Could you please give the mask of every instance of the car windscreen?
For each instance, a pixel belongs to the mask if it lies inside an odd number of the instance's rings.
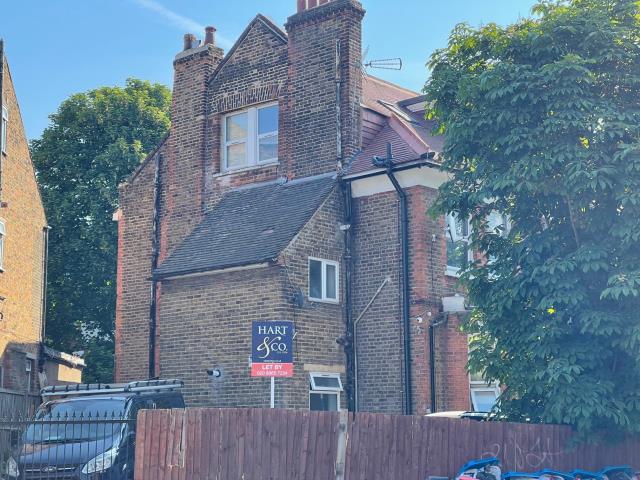
[[[24,443],[59,443],[76,442],[96,440],[121,434],[123,424],[116,421],[124,417],[126,404],[124,399],[79,399],[70,401],[52,402],[41,407],[36,414],[35,418],[25,432],[23,439]]]

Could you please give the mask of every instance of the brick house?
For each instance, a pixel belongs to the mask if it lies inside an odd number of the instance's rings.
[[[295,323],[294,378],[276,380],[276,407],[334,409],[339,405],[364,411],[423,414],[435,410],[466,410],[484,405],[496,387],[470,381],[465,369],[469,341],[458,329],[465,302],[456,295],[456,272],[467,255],[463,227],[453,219],[434,219],[427,214],[445,177],[436,164],[443,139],[431,135],[432,126],[423,119],[424,99],[419,94],[368,75],[361,69],[361,29],[365,11],[357,0],[297,0],[298,11],[288,19],[284,30],[262,15],[256,16],[226,55],[215,43],[215,28],[208,27],[202,44],[189,34],[174,61],[172,128],[166,139],[120,188],[120,207],[115,214],[119,230],[116,323],[116,379],[122,381],[156,376],[183,378],[187,403],[194,406],[263,407],[269,404],[269,380],[250,377],[251,320],[291,320]],[[393,149],[393,160],[385,160],[389,143]],[[221,373],[216,379],[206,374],[213,368]]]
[[[43,347],[47,233],[48,227],[22,122],[18,103],[2,40],[0,40],[0,110],[2,114],[0,148],[0,393],[37,393],[44,382],[53,383],[60,381],[79,381],[84,362],[79,358]]]

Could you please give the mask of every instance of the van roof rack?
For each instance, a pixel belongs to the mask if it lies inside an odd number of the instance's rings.
[[[77,384],[50,386],[44,387],[41,391],[41,397],[102,394],[117,393],[138,393],[148,391],[175,390],[181,388],[185,385],[181,380],[173,379],[165,380],[151,380],[135,381],[127,383],[122,383],[104,384],[100,383],[90,384]]]

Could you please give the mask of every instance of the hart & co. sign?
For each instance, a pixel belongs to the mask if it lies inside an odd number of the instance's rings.
[[[252,361],[251,376],[256,377],[291,377],[293,374],[293,354],[292,350],[294,330],[293,322],[289,321],[254,321],[252,325]]]

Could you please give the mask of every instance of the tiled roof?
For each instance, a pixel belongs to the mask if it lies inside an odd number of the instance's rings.
[[[267,262],[275,259],[307,222],[327,197],[336,183],[336,175],[323,175],[286,182],[272,182],[242,187],[227,193],[218,204],[188,236],[152,274],[157,279]]]
[[[372,163],[373,156],[386,156],[387,143],[391,143],[393,148],[394,163],[404,163],[419,159],[420,154],[404,141],[398,133],[388,123],[365,148],[358,154],[354,158],[347,173],[352,174],[361,173],[375,168]]]
[[[353,174],[362,173],[375,168],[372,164],[373,156],[385,156],[387,143],[392,143],[394,160],[396,164],[419,160],[423,154],[431,152],[440,153],[443,147],[443,138],[432,133],[435,121],[427,121],[421,111],[415,112],[408,109],[407,104],[423,102],[424,98],[419,94],[395,85],[372,76],[365,76],[363,80],[363,107],[374,111],[385,118],[385,124],[372,140],[371,139],[364,149],[351,159],[347,174]]]
[[[363,76],[362,105],[384,115],[388,115],[388,110],[379,103],[380,100],[394,104],[400,101],[405,100],[419,96],[420,94],[404,88],[370,75]]]

